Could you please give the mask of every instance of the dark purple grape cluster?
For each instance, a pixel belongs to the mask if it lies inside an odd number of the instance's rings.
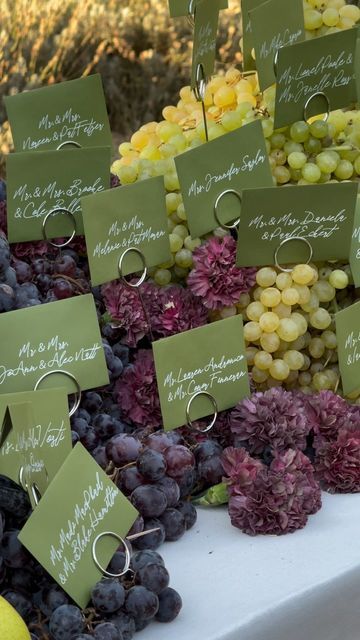
[[[91,288],[87,262],[82,241],[78,237],[70,247],[60,252],[43,242],[9,246],[5,233],[5,183],[0,180],[0,313],[62,299],[92,291],[96,304],[110,382],[105,388],[84,392],[79,408],[71,420],[73,444],[80,441],[140,513],[128,535],[155,530],[132,541],[133,552],[129,571],[119,579],[104,579],[95,585],[88,610],[81,611],[18,541],[18,534],[30,513],[30,506],[26,493],[9,479],[0,476],[0,592],[17,610],[27,623],[33,640],[130,640],[135,632],[145,628],[151,621],[170,622],[177,616],[182,606],[181,597],[169,584],[169,574],[156,550],[164,541],[176,541],[196,523],[196,510],[190,500],[190,496],[222,480],[220,458],[222,447],[217,440],[184,428],[166,433],[160,428],[134,422],[126,415],[118,398],[116,386],[128,370],[132,368],[138,351],[122,343],[123,333],[108,320],[100,287]],[[107,568],[112,573],[121,573],[125,564],[125,554],[119,547]],[[139,343],[138,348],[150,350],[151,346],[146,337]]]

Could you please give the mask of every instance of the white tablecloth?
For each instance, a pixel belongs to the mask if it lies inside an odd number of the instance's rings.
[[[277,537],[249,537],[232,527],[225,508],[198,509],[198,522],[181,540],[163,545],[160,549],[170,573],[172,586],[179,591],[183,599],[183,608],[178,618],[171,624],[153,623],[139,635],[146,640],[360,640],[360,494],[343,496],[323,494],[323,507],[315,516],[311,516],[306,528],[293,534]]]

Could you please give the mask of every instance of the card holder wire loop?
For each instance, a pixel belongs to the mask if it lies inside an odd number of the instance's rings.
[[[56,149],[56,150],[60,150],[63,148],[67,146],[70,146],[78,148],[82,148],[80,144],[77,142],[72,140],[68,140],[61,143],[60,143]]]
[[[292,272],[293,268],[285,268],[280,265],[278,260],[279,256],[279,252],[282,247],[289,242],[294,241],[301,241],[305,243],[309,249],[309,256],[306,262],[307,265],[311,262],[313,255],[313,249],[309,241],[306,238],[295,236],[290,238],[286,238],[280,242],[280,243],[276,248],[274,254],[274,261],[275,265],[280,271],[285,272]]]
[[[42,233],[44,240],[53,246],[60,249],[68,245],[73,239],[76,233],[76,222],[73,213],[67,209],[62,207],[57,207],[47,213],[42,222]],[[65,242],[58,244],[51,241],[47,236],[46,230],[46,226],[50,217],[54,214],[60,212],[64,212],[71,220],[73,224],[74,229],[71,235]]]
[[[204,103],[206,88],[206,78],[204,70],[202,63],[198,63],[196,69],[194,92],[195,97],[198,102],[201,102],[202,112],[206,142],[210,141],[209,140],[208,129],[206,115],[205,103]]]
[[[213,406],[214,414],[210,423],[205,429],[196,429],[198,431],[205,433],[211,430],[215,424],[217,419],[218,413],[218,406],[215,398],[210,393],[201,391],[193,394],[190,398],[187,404],[186,409],[186,416],[187,424],[190,428],[194,429],[193,424],[191,420],[190,413],[191,406],[195,398],[200,396],[208,398],[211,402]]]
[[[273,61],[273,70],[275,78],[277,78],[277,73],[278,69],[277,69],[279,53],[279,50],[281,47],[276,50]]]
[[[330,112],[330,102],[328,96],[323,92],[316,92],[310,96],[306,101],[304,107],[304,119],[308,124],[308,109],[312,101],[315,97],[323,97],[326,102],[326,106],[327,110],[325,114],[325,117],[323,118],[324,122],[327,122]]]
[[[187,16],[188,22],[192,29],[195,25],[196,0],[189,0],[188,10],[188,14]]]
[[[25,477],[25,470],[24,465],[21,465],[19,472],[19,482],[21,486],[28,494],[31,505],[33,509],[38,505],[41,498],[40,491],[36,483],[31,483],[29,487]]]
[[[123,575],[126,574],[129,569],[130,565],[131,555],[129,547],[126,541],[119,535],[113,532],[109,531],[105,531],[96,536],[93,542],[92,547],[92,557],[94,562],[97,567],[102,573],[106,578],[119,578]],[[124,546],[125,550],[125,565],[123,571],[119,573],[115,574],[108,571],[101,565],[97,557],[96,552],[96,546],[100,539],[105,536],[109,536],[116,539],[120,543]]]
[[[124,251],[120,257],[118,264],[118,269],[120,277],[127,286],[131,288],[139,288],[145,280],[147,276],[147,269],[145,257],[143,253],[138,248],[130,247]],[[131,283],[127,280],[123,274],[123,264],[124,258],[130,253],[136,253],[140,258],[142,262],[143,266],[143,271],[139,279],[136,283]]]
[[[71,379],[74,383],[76,387],[76,396],[74,404],[69,413],[69,418],[76,412],[80,405],[82,392],[81,393],[81,388],[75,376],[69,372],[65,370],[53,370],[45,373],[39,378],[34,387],[34,391],[38,390],[39,386],[40,386],[41,382],[49,376],[55,374],[62,374],[66,376]]]
[[[232,225],[226,224],[221,222],[219,218],[218,211],[219,204],[223,197],[228,194],[232,194],[236,196],[239,201],[241,206],[242,202],[242,198],[239,192],[233,189],[227,189],[218,195],[214,204],[214,213],[215,219],[218,225],[222,228],[226,230],[232,230],[237,228],[240,222],[240,216]]]

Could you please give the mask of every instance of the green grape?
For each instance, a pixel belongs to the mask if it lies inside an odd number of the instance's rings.
[[[337,340],[335,332],[328,330],[326,330],[322,332],[321,337],[327,349],[336,349],[337,345]]]
[[[331,317],[327,310],[320,307],[309,315],[309,319],[310,323],[314,328],[323,330],[328,328],[331,323]]]
[[[306,122],[302,121],[297,121],[291,126],[290,131],[290,135],[293,141],[300,143],[305,142],[309,137],[309,126]]]
[[[175,255],[175,261],[176,265],[185,269],[192,268],[193,264],[192,252],[185,248],[181,248]]]
[[[317,139],[321,139],[326,137],[328,134],[328,126],[326,121],[322,120],[318,119],[320,120],[316,120],[310,124],[310,135]]]
[[[320,280],[313,285],[312,290],[317,296],[320,302],[329,302],[334,299],[336,292],[334,287],[328,281],[324,280]]]
[[[242,125],[242,118],[241,114],[237,111],[227,111],[222,115],[221,122],[223,128],[227,131],[232,131],[238,128]],[[269,119],[262,121],[264,136],[268,137],[272,133],[268,133],[268,136],[266,136],[265,132],[266,128],[263,123],[267,123],[267,131],[269,132],[269,128],[273,130]]]
[[[289,170],[286,167],[282,166],[276,166],[273,171],[273,175],[278,185],[279,184],[286,184],[291,179],[291,175]]]
[[[251,370],[251,376],[254,382],[259,383],[265,382],[267,380],[268,376],[268,372],[265,370],[261,370],[259,369],[255,366],[253,366]]]
[[[165,269],[157,269],[154,275],[154,280],[157,284],[161,286],[165,286],[169,284],[171,280],[171,273],[169,270]]]
[[[290,373],[290,369],[287,363],[283,360],[279,359],[274,359],[269,368],[269,372],[272,377],[276,380],[282,381],[286,379]]]
[[[304,151],[303,145],[292,140],[287,140],[287,141],[284,146],[284,150],[288,156],[292,153],[300,153]]]
[[[307,161],[307,157],[305,153],[301,152],[293,152],[289,154],[288,158],[288,162],[289,166],[293,169],[302,169],[306,163]]]
[[[254,359],[254,363],[256,367],[260,370],[268,370],[273,360],[271,354],[265,351],[258,351],[255,355]]]
[[[319,168],[316,164],[312,163],[307,163],[303,166],[302,171],[302,175],[305,180],[310,183],[314,183],[318,182],[321,176],[321,172]]]
[[[309,353],[313,358],[318,359],[322,357],[325,351],[325,345],[321,337],[313,337],[310,342],[308,349]]]
[[[280,149],[273,149],[270,154],[270,157],[274,158],[276,165],[280,166],[285,164],[287,160],[287,156],[284,150]]]
[[[259,322],[259,321],[261,317],[266,311],[266,309],[263,304],[259,301],[254,301],[249,304],[246,310],[246,312],[248,319],[255,322]]]
[[[316,157],[316,162],[321,171],[325,173],[330,173],[334,172],[338,164],[338,160],[336,160],[334,156],[331,152],[323,151]]]
[[[331,389],[332,385],[331,381],[328,375],[323,371],[319,371],[313,375],[313,385],[317,391],[326,390],[327,390]]]
[[[348,286],[349,282],[349,279],[347,274],[344,270],[337,269],[333,271],[332,272],[329,277],[329,283],[336,289],[344,289]]]
[[[252,346],[247,346],[245,350],[245,356],[247,361],[247,365],[250,366],[251,366],[254,364],[254,360],[255,356],[258,351],[258,350],[256,347]]]
[[[183,238],[173,232],[169,234],[170,248],[170,249],[172,253],[176,253],[182,248],[183,244]]]
[[[328,27],[332,27],[336,26],[340,18],[339,13],[336,8],[327,7],[329,8],[326,8],[322,15],[322,19],[324,24]]]
[[[251,322],[246,323],[244,326],[244,339],[249,342],[253,342],[257,340],[261,337],[262,332],[260,326],[258,322],[251,321]]]
[[[271,137],[270,141],[271,143],[271,147],[274,149],[281,149],[284,147],[286,140],[286,136],[282,133],[275,131]]]
[[[192,239],[192,238],[189,234],[184,240],[184,247],[192,252],[198,247],[201,246],[201,240],[200,238],[196,238]]]
[[[301,388],[302,387],[309,386],[310,385],[312,381],[312,377],[310,373],[308,371],[304,371],[300,373],[298,377],[298,381]]]
[[[270,267],[263,267],[257,271],[256,277],[256,281],[259,286],[264,287],[270,287],[275,284],[277,277],[277,273],[274,268]]]
[[[277,330],[277,333],[280,338],[286,342],[291,342],[297,339],[299,335],[298,327],[295,321],[290,318],[281,318],[280,321],[279,326]]]
[[[284,360],[289,367],[290,370],[300,370],[304,363],[304,355],[299,351],[292,349],[289,350],[284,353]]]
[[[272,332],[274,333],[263,333],[260,338],[260,344],[263,350],[269,352],[269,353],[273,353],[277,351],[280,345],[280,339],[276,332]]]
[[[343,159],[342,158],[339,162],[337,167],[334,173],[336,177],[340,180],[347,180],[351,178],[353,174],[354,170],[354,168],[351,162],[347,160]]]
[[[308,140],[306,140],[304,144],[304,148],[305,152],[311,155],[320,153],[322,148],[322,144],[321,144],[320,140],[313,137],[309,137]]]

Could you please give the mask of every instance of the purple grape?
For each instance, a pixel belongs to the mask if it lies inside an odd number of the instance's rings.
[[[0,283],[0,312],[5,312],[13,310],[15,308],[17,301],[16,295],[14,289],[10,286],[8,284]]]
[[[50,632],[55,640],[72,640],[75,635],[81,633],[84,629],[84,617],[80,609],[75,606],[66,604],[59,607],[53,612],[50,618],[49,626]]]
[[[184,516],[186,529],[190,529],[195,523],[197,519],[197,512],[195,506],[189,501],[182,501],[178,503],[177,508],[182,514]]]
[[[197,462],[202,461],[209,457],[216,455],[218,456],[222,454],[222,447],[217,442],[213,440],[208,439],[203,442],[197,445],[194,450],[194,454]]]
[[[198,474],[199,480],[203,481],[208,485],[212,486],[221,482],[223,475],[223,469],[221,463],[220,457],[218,455],[214,455],[202,460],[198,464]]]
[[[28,553],[21,543],[18,538],[19,530],[13,530],[5,532],[2,539],[1,550],[6,566],[13,568],[22,568],[28,564],[30,557]]]
[[[103,439],[109,439],[115,435],[116,431],[116,425],[114,419],[110,416],[104,413],[100,413],[96,415],[93,421],[93,425],[98,435]]]
[[[137,467],[141,475],[147,480],[153,482],[159,480],[165,476],[167,465],[164,456],[160,453],[151,449],[147,449],[141,453],[137,460]]]
[[[180,492],[180,499],[186,498],[192,493],[196,485],[197,481],[197,475],[195,469],[187,471],[182,478],[178,479],[177,482],[179,486]]]
[[[84,409],[90,414],[91,414],[95,413],[99,411],[102,405],[102,400],[101,396],[97,393],[92,391],[91,392],[87,392],[84,399],[83,404]]]
[[[121,573],[124,569],[126,562],[126,556],[125,552],[121,551],[116,551],[113,556],[107,568],[108,572],[112,573],[113,574],[117,574]]]
[[[108,457],[116,466],[120,467],[131,462],[136,461],[142,446],[140,441],[135,437],[125,434],[122,434],[115,436],[108,441],[106,445],[106,452]]]
[[[137,487],[145,483],[143,476],[139,472],[136,466],[123,468],[118,476],[117,485],[121,491],[127,495],[130,495]]]
[[[139,485],[132,493],[130,497],[131,502],[144,518],[150,518],[159,516],[164,512],[167,506],[167,502],[165,493],[155,485]]]
[[[176,509],[170,508],[165,510],[163,514],[159,518],[165,528],[165,537],[166,541],[174,541],[180,538],[184,534],[186,529],[185,524],[185,519],[182,513]]]
[[[105,622],[96,626],[94,632],[94,636],[93,636],[95,640],[123,640],[123,637],[121,633],[118,629],[113,623],[109,622]]]
[[[176,480],[181,480],[187,472],[192,471],[195,466],[195,458],[191,451],[183,445],[172,445],[165,450],[164,455],[167,465],[167,475],[174,478]]]
[[[161,432],[156,432],[149,435],[145,440],[144,444],[149,448],[153,450],[157,451],[161,453],[165,452],[165,450],[173,444],[168,434],[160,431]]]
[[[135,622],[133,618],[124,612],[122,611],[110,617],[109,621],[111,621],[117,628],[121,632],[123,640],[132,640],[136,630],[135,626]]]
[[[148,564],[143,567],[137,572],[135,576],[135,580],[136,584],[140,584],[148,589],[158,595],[159,593],[169,585],[170,576],[166,568],[161,564]]]
[[[81,438],[85,437],[86,434],[89,427],[89,426],[88,422],[84,419],[79,417],[74,417],[72,420],[72,430],[76,431],[80,437]]]
[[[92,451],[98,446],[99,442],[99,437],[94,428],[90,426],[88,426],[87,430],[83,437],[80,438],[81,443],[83,444],[88,451]]]
[[[160,554],[153,550],[149,549],[145,549],[134,553],[131,558],[130,566],[133,571],[137,572],[144,567],[149,564],[159,564],[165,566],[164,560]]]
[[[128,533],[128,537],[129,536],[142,532],[144,529],[144,520],[143,518],[140,514],[136,519]]]
[[[165,493],[167,499],[167,503],[168,507],[175,507],[180,499],[180,489],[178,483],[174,479],[167,476],[164,477],[157,481],[156,485]]]
[[[48,617],[51,615],[54,610],[63,605],[68,604],[69,600],[65,592],[57,585],[52,585],[51,587],[45,588],[41,591],[41,598],[40,602],[39,607],[44,614]]]
[[[164,526],[159,519],[155,518],[150,518],[145,520],[144,527],[144,531],[152,529],[156,529],[156,531],[140,537],[133,541],[133,544],[137,549],[144,550],[146,549],[153,550],[157,549],[165,540],[165,530]]]
[[[101,445],[99,445],[92,451],[92,455],[96,461],[102,469],[106,470],[107,467],[109,463],[109,461],[106,454],[106,447]]]
[[[55,295],[58,300],[60,300],[72,297],[74,294],[74,289],[72,284],[68,281],[61,278],[56,278],[52,289],[53,295]]]
[[[54,266],[54,273],[68,276],[76,279],[76,263],[74,259],[69,255],[67,255],[63,252],[55,261]]]
[[[130,588],[127,594],[125,606],[126,607],[126,611],[136,619],[140,619],[145,620],[153,618],[157,613],[159,606],[159,601],[157,595],[142,586],[137,586],[137,585]]]
[[[157,621],[162,622],[170,622],[175,619],[178,615],[182,607],[182,600],[178,592],[170,587],[166,587],[158,596],[159,600],[159,608],[157,613],[155,617]]]
[[[105,613],[113,613],[120,609],[125,601],[125,590],[121,583],[117,580],[111,579],[103,579],[97,583],[92,590],[91,596],[94,607],[99,611]]]
[[[32,610],[32,603],[30,599],[20,592],[10,590],[2,594],[5,599],[12,605],[23,619],[27,620]]]

